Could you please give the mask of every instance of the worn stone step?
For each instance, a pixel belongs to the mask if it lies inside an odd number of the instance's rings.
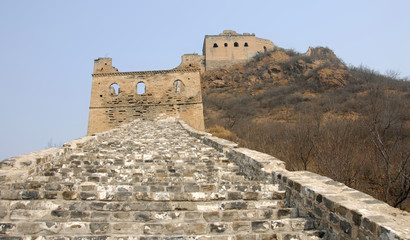
[[[0,194],[0,199],[5,200],[25,200],[62,199],[66,200],[103,201],[146,201],[159,202],[182,201],[192,201],[194,202],[232,200],[282,200],[284,195],[283,192],[264,192],[260,191],[254,192],[225,191],[217,192],[206,192],[202,191],[196,192],[171,192],[172,190],[165,192],[143,192],[121,191],[109,191],[109,188],[100,188],[94,191],[52,191],[30,190],[2,190]]]
[[[65,189],[68,187],[71,189],[79,189],[83,190],[91,188],[95,189],[99,188],[122,189],[121,191],[139,191],[148,192],[169,191],[174,192],[177,190],[181,192],[186,192],[203,191],[207,192],[214,191],[254,191],[252,192],[261,191],[280,191],[277,185],[267,184],[261,181],[253,181],[241,182],[229,181],[207,182],[188,181],[186,182],[158,182],[148,179],[141,182],[129,183],[105,182],[97,182],[90,178],[89,181],[83,181],[80,183],[78,181],[59,181],[56,179],[37,181],[28,181],[24,183],[8,183],[0,185],[0,190],[59,190]]]
[[[284,208],[284,192],[267,181],[256,181],[248,179],[224,154],[204,144],[200,140],[190,136],[175,123],[163,124],[141,122],[133,128],[119,130],[116,134],[96,136],[96,140],[80,147],[82,151],[40,165],[22,182],[16,181],[0,184],[0,239],[56,239],[83,240],[124,239],[142,240],[167,239],[227,239],[231,240],[254,239],[317,239],[321,233],[310,229],[311,222],[297,218],[297,210],[290,208]]]
[[[2,223],[4,232],[10,236],[28,235],[32,234],[41,235],[41,233],[52,233],[56,235],[65,235],[70,234],[74,235],[105,234],[129,234],[135,236],[167,236],[178,235],[186,237],[191,236],[205,235],[210,236],[221,236],[228,235],[233,236],[251,234],[280,234],[283,236],[292,236],[297,239],[302,239],[303,236],[307,237],[318,236],[310,232],[306,232],[306,227],[309,223],[300,219],[293,219],[293,221],[286,221],[286,227],[278,228],[278,220],[250,221],[216,222],[215,221],[187,222],[175,222],[171,220],[167,220],[154,222],[111,222],[107,221],[103,222],[76,221],[64,222],[40,222],[34,221],[26,222]]]
[[[270,209],[281,209],[283,206],[283,200],[268,200],[250,201],[243,200],[229,201],[231,200],[193,202],[189,201],[152,202],[140,201],[75,201],[53,200],[31,201],[19,200],[21,201],[2,201],[0,207],[5,211],[10,211],[18,209],[33,210],[64,210],[68,209],[74,211],[96,210],[115,211],[123,211],[127,210],[134,211],[212,211],[235,210]]]
[[[164,221],[181,222],[185,222],[189,223],[194,222],[226,222],[278,220],[286,216],[281,215],[281,209],[264,209],[242,210],[210,211],[206,212],[200,211],[150,211],[146,210],[134,211],[127,211],[89,210],[85,210],[81,211],[77,210],[36,210],[16,209],[9,212],[9,215],[2,218],[2,221],[35,221],[58,222],[83,221],[96,222],[102,222],[106,221],[111,222],[159,222]]]

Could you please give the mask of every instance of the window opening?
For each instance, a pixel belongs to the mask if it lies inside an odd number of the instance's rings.
[[[224,43],[224,46],[227,47],[229,45],[226,43]]]
[[[234,47],[238,47],[239,46],[238,42],[235,42],[234,45]]]
[[[120,91],[120,86],[116,83],[112,83],[114,84],[111,84],[109,88],[110,90],[110,94],[113,95],[118,95]]]
[[[213,46],[213,48],[217,48],[218,47],[217,43],[214,43]]]
[[[137,95],[140,95],[146,93],[146,86],[144,82],[138,82],[137,85]]]
[[[183,89],[183,84],[181,80],[176,80],[174,83],[174,92],[177,93],[181,93]]]
[[[246,41],[244,44],[244,47],[248,47],[248,43]]]
[[[267,49],[265,45],[264,48],[264,52],[267,52]]]

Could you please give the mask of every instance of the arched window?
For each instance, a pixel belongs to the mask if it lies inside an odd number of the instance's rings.
[[[138,82],[137,85],[137,95],[140,95],[146,93],[146,87],[145,83],[141,81],[142,82]]]
[[[109,90],[111,95],[118,95],[120,92],[120,86],[116,83],[114,83],[110,85]]]
[[[183,91],[184,87],[184,85],[181,80],[176,80],[174,83],[174,92],[177,93],[181,93]]]
[[[239,47],[239,46],[238,42],[235,42],[234,45],[234,47]]]
[[[217,48],[218,47],[217,43],[214,43],[213,46],[213,48]]]
[[[224,46],[227,47],[228,45],[228,43],[224,43]]]
[[[248,47],[248,43],[246,41],[244,44],[244,47]]]

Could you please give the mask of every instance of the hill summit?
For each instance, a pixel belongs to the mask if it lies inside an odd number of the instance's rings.
[[[370,194],[397,207],[409,209],[410,176],[410,82],[392,76],[386,76],[364,67],[348,67],[328,48],[322,47],[310,48],[305,54],[276,47],[272,50],[260,53],[249,61],[203,73],[201,82],[204,108],[205,124],[210,131],[223,132],[224,137],[238,142],[243,146],[271,154],[285,161],[289,170],[309,170],[330,177],[347,185]]]

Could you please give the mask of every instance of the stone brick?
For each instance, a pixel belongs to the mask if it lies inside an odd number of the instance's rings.
[[[131,214],[128,212],[117,212],[113,214],[113,217],[117,219],[126,219],[130,218]]]
[[[16,227],[16,225],[12,223],[0,223],[0,234],[6,234],[13,231]]]
[[[235,211],[224,211],[223,213],[222,211],[222,216],[221,221],[228,222],[233,222],[238,220],[238,213]]]
[[[238,210],[243,209],[247,209],[247,203],[245,202],[229,202],[227,203],[223,203],[221,206],[221,208],[225,210],[229,210],[238,209]]]
[[[217,234],[223,233],[227,231],[228,225],[225,223],[212,223],[208,226],[210,227],[210,232],[213,233],[219,233]]]
[[[71,211],[70,216],[70,218],[73,218],[84,219],[88,217],[89,217],[90,214],[86,212],[80,211]]]
[[[93,192],[80,192],[80,198],[83,200],[96,200],[97,198],[97,193]]]
[[[61,189],[61,185],[56,183],[50,183],[46,184],[44,188],[46,189],[44,190],[51,191],[60,191]]]
[[[364,218],[362,222],[362,227],[366,230],[372,233],[375,233],[376,229],[376,227],[375,223],[368,219],[369,218]]]
[[[235,232],[249,232],[251,230],[251,226],[250,222],[233,222],[232,226],[232,230]]]
[[[275,240],[279,239],[277,235],[278,234],[261,234],[260,236],[259,234],[259,239],[262,240]]]
[[[116,195],[116,199],[119,201],[124,201],[131,200],[133,194],[130,192],[117,192]]]
[[[204,212],[203,215],[203,217],[206,221],[211,222],[219,221],[220,219],[219,212]]]
[[[340,227],[343,232],[348,235],[351,236],[352,232],[352,228],[350,223],[346,221],[342,221],[344,220],[340,221]]]
[[[138,221],[148,221],[152,219],[153,219],[150,212],[136,212],[134,215],[134,219]]]
[[[157,234],[157,235],[161,235],[165,233],[166,233],[165,225],[163,224],[144,224],[143,230],[144,234],[152,235]]]
[[[271,226],[270,222],[268,221],[255,221],[251,223],[252,229],[252,231],[257,232],[266,232],[270,230]]]
[[[184,219],[189,220],[197,220],[201,219],[202,215],[202,213],[200,212],[185,212],[185,214]]]
[[[230,200],[238,200],[243,198],[242,195],[242,193],[240,192],[228,192],[228,194],[227,199]]]
[[[259,194],[255,192],[246,192],[243,197],[244,200],[258,200],[258,198]]]
[[[109,212],[92,212],[90,216],[90,220],[95,221],[105,221],[110,218],[111,213]]]
[[[104,234],[108,232],[109,228],[109,223],[90,223],[90,229],[91,233],[96,234]]]
[[[70,211],[62,210],[55,210],[51,211],[51,216],[53,216],[59,218],[64,218],[68,217],[71,213]]]
[[[247,235],[238,235],[236,236],[236,240],[255,240],[257,239],[257,235],[245,234]]]
[[[186,235],[199,235],[207,233],[207,224],[201,223],[189,223],[184,226],[184,231]]]
[[[280,219],[282,218],[286,218],[291,216],[291,209],[279,209],[277,214]]]
[[[21,195],[23,200],[27,200],[38,199],[40,198],[39,192],[35,190],[29,190],[27,191],[22,191]]]
[[[72,191],[65,191],[62,193],[63,199],[68,200],[73,200],[77,199],[77,193]]]
[[[179,235],[184,233],[184,228],[185,226],[181,223],[167,223],[169,224],[165,224],[165,228],[167,233],[170,235]]]

